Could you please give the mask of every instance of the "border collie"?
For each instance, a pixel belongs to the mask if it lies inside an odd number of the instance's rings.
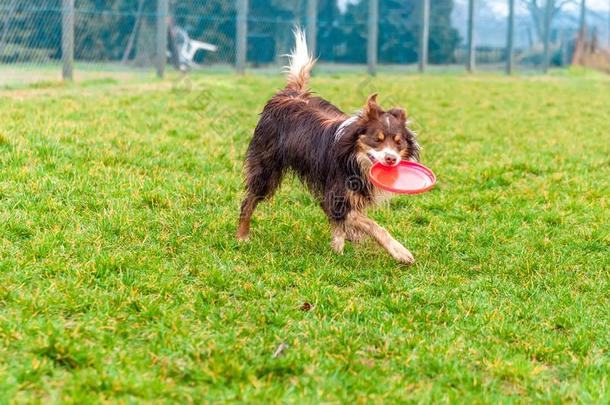
[[[366,236],[372,237],[396,260],[403,263],[414,263],[414,256],[381,226],[366,216],[366,208],[380,202],[387,193],[375,187],[368,179],[370,167],[377,162],[389,166],[396,166],[402,160],[418,161],[419,157],[419,148],[413,132],[407,128],[407,119],[405,110],[398,108],[383,110],[377,102],[377,94],[370,95],[362,110],[353,116],[349,116],[329,102],[312,94],[308,87],[311,71],[316,61],[309,53],[304,33],[296,28],[295,33],[296,45],[290,56],[286,86],[269,100],[261,114],[247,152],[245,170],[247,194],[241,206],[237,238],[242,241],[248,240],[251,217],[258,203],[263,200],[271,197],[280,184],[285,173],[291,171],[297,175],[320,202],[322,208],[329,219],[332,231],[331,248],[340,255],[343,251],[346,239],[356,243]]]

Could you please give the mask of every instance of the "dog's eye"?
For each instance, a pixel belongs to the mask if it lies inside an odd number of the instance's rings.
[[[402,142],[402,138],[400,134],[396,134],[398,135],[395,135],[394,140],[396,144],[400,145]]]

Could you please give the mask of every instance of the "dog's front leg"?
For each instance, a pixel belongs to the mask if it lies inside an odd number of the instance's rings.
[[[352,227],[346,227],[345,232],[346,230],[346,240],[356,244],[360,243],[364,240],[366,236],[365,233],[359,230]]]
[[[341,254],[343,253],[345,243],[346,233],[343,224],[337,224],[332,226],[332,236],[331,247],[336,253]]]
[[[348,225],[367,234],[372,237],[393,257],[400,262],[409,264],[413,264],[415,260],[411,252],[391,236],[387,230],[380,226],[374,221],[362,214],[352,210],[347,217]]]

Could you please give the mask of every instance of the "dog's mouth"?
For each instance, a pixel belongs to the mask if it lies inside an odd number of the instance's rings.
[[[401,159],[399,158],[395,158],[394,161],[390,162],[387,161],[382,158],[375,156],[375,154],[368,152],[366,155],[368,159],[373,165],[377,163],[379,163],[384,166],[389,167],[394,167],[398,165],[400,163]]]

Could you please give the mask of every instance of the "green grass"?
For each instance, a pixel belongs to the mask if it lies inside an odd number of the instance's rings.
[[[456,76],[380,76],[373,80],[357,75],[317,76],[313,88],[349,112],[360,108],[368,92],[379,91],[382,99],[407,107],[423,147],[422,162],[435,170],[440,182],[432,192],[417,196],[402,196],[370,214],[416,254],[416,266],[399,266],[372,242],[347,247],[343,257],[331,253],[328,226],[319,206],[295,179],[289,179],[272,202],[262,205],[255,215],[251,243],[240,246],[233,238],[242,190],[241,163],[258,114],[267,99],[284,82],[278,77],[195,76],[188,82],[112,83],[3,91],[0,96],[0,402],[177,401],[323,402],[562,402],[607,403],[610,399],[610,249],[608,197],[610,193],[610,80],[604,76],[579,73],[544,77]],[[282,342],[289,346],[278,359],[272,355]],[[305,302],[314,306],[310,311],[300,310]]]

